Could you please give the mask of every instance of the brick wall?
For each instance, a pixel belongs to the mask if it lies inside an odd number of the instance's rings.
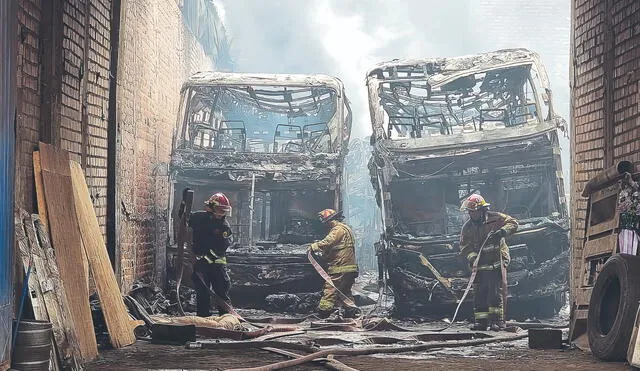
[[[573,261],[572,268],[573,289],[580,281],[582,247],[586,210],[586,200],[580,195],[586,182],[600,171],[621,160],[640,161],[640,145],[637,139],[640,135],[640,49],[636,46],[640,44],[640,2],[635,0],[602,1],[594,0],[572,0],[572,105],[571,110],[573,133],[571,140],[572,172],[571,176],[572,202],[571,208]]]
[[[41,5],[39,0],[19,0],[18,19],[20,29],[20,39],[18,43],[17,74],[17,86],[18,90],[17,105],[16,159],[15,193],[16,197],[15,201],[17,206],[29,210],[33,209],[33,178],[32,153],[39,140],[40,114],[40,88],[39,84],[40,76],[39,50]]]
[[[110,21],[111,0],[78,1],[64,1],[63,26],[64,39],[63,44],[63,74],[61,88],[61,95],[59,145],[70,152],[72,159],[82,164],[99,222],[104,235],[106,231],[107,155],[107,113],[109,93]]]
[[[137,279],[152,280],[156,271],[164,272],[167,236],[168,180],[167,173],[172,133],[177,115],[180,87],[185,78],[199,70],[212,70],[212,55],[206,55],[200,43],[185,24],[177,0],[122,1],[120,44],[117,83],[117,143],[118,159],[117,174],[108,174],[108,149],[112,0],[19,0],[19,21],[21,29],[17,70],[18,86],[16,205],[30,211],[34,211],[34,196],[32,152],[39,141],[50,142],[69,151],[72,159],[82,163],[102,231],[106,236],[107,198],[107,176],[117,176],[118,182],[116,205],[119,225],[116,264],[125,290]],[[156,274],[158,282],[164,278]]]
[[[106,223],[106,143],[109,61],[110,0],[88,1],[76,1],[66,0],[58,2],[62,6],[61,19],[49,14],[50,22],[61,31],[61,50],[57,57],[52,57],[43,46],[43,41],[53,48],[55,36],[51,34],[49,28],[43,30],[43,5],[50,5],[37,0],[20,0],[19,21],[21,28],[18,62],[18,110],[17,139],[18,145],[16,183],[16,205],[30,211],[34,209],[34,195],[32,153],[39,140],[51,142],[71,152],[71,158],[81,163],[85,171],[100,223],[104,231]],[[59,64],[59,86],[52,79],[53,72],[44,69]],[[40,111],[45,100],[54,100],[57,104],[47,104],[47,114]],[[48,64],[43,64],[44,58],[55,59]],[[51,99],[49,95],[55,95],[59,100]]]
[[[175,0],[159,0],[155,1],[125,1],[122,5],[119,58],[118,65],[117,117],[119,133],[118,152],[118,190],[122,208],[119,213],[119,263],[123,290],[128,290],[135,280],[163,282],[163,278],[168,228],[168,189],[167,166],[170,156],[172,132],[176,122],[181,86],[186,78],[198,70],[209,70],[213,68],[211,60],[206,56],[197,40],[183,24],[181,12]]]

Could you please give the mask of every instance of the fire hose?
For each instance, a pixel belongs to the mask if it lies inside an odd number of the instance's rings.
[[[466,298],[475,280],[477,273],[477,268],[482,252],[490,238],[492,237],[492,233],[489,233],[480,247],[477,254],[472,266],[472,271],[466,288],[461,298],[459,301],[451,321],[448,325],[443,328],[435,330],[436,332],[440,332],[445,330],[453,326],[457,317],[457,315],[462,304]],[[502,292],[503,300],[506,300],[506,270],[502,263],[502,256],[501,258],[502,275],[503,275],[502,281],[503,281],[501,292]]]
[[[244,322],[252,326],[259,328],[264,328],[265,326],[260,325],[252,323],[243,318],[229,303],[221,298],[211,287],[211,286],[206,284],[206,280],[202,276],[200,272],[195,271],[195,275],[208,290],[215,304],[219,305],[223,309],[230,314],[237,318],[239,321]]]
[[[357,309],[358,308],[351,298],[338,289],[333,282],[330,276],[322,267],[313,256],[312,252],[308,250],[307,256],[309,261],[314,268],[318,273],[325,281],[327,283],[335,289],[338,294],[342,297],[343,301],[348,307]]]
[[[477,268],[482,252],[492,234],[488,234],[478,251],[478,253],[473,263],[472,268],[472,272],[469,279],[468,283],[463,295],[459,301],[451,321],[450,327],[454,323],[458,313],[461,306],[468,294],[475,280],[477,273]]]

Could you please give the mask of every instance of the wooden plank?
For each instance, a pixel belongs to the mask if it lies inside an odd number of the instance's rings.
[[[66,369],[79,369],[82,364],[82,358],[73,320],[71,316],[69,305],[62,281],[55,261],[55,257],[46,231],[38,216],[34,214],[30,218],[25,217],[25,228],[30,241],[30,250],[33,257],[36,270],[36,277],[40,285],[49,320],[52,324],[54,339],[61,364]]]
[[[617,195],[620,189],[620,185],[616,183],[605,188],[597,191],[592,194],[590,198],[591,199],[591,203],[595,203],[609,197],[616,196],[616,200],[617,199]]]
[[[34,180],[36,191],[37,204],[39,216],[45,230],[49,233],[48,220],[48,216],[46,203],[45,198],[44,187],[42,179],[42,172],[40,155],[40,151],[34,151],[33,156]]]
[[[81,239],[75,207],[69,163],[69,157],[68,152],[44,143],[40,143],[40,156],[44,189],[49,221],[49,227],[57,264],[63,282],[83,360],[88,361],[95,359],[98,354],[97,345],[89,302],[89,291],[87,285],[88,272],[84,269]]]
[[[582,320],[587,320],[588,314],[588,309],[578,309],[580,310],[576,310],[574,314],[575,315],[575,319],[579,321]]]
[[[576,304],[580,307],[589,305],[592,291],[594,287],[581,287],[576,290]]]
[[[42,296],[42,291],[39,283],[37,279],[37,267],[34,266],[30,249],[29,240],[26,234],[23,219],[26,213],[21,210],[16,212],[14,219],[15,235],[15,239],[18,247],[21,260],[24,271],[26,273],[30,264],[32,265],[30,278],[27,283],[29,287],[30,297],[35,320],[50,321],[44,304],[44,300]]]
[[[45,305],[41,287],[37,277],[40,274],[34,262],[35,257],[31,253],[31,249],[28,237],[25,232],[24,218],[31,217],[23,210],[18,210],[14,218],[15,236],[23,268],[24,267],[25,275],[28,271],[29,264],[31,267],[28,283],[30,300],[35,320],[51,322],[50,321]],[[59,370],[54,339],[52,337],[51,344],[49,371],[55,371]],[[30,219],[28,222],[31,223]]]
[[[608,235],[595,239],[586,241],[584,245],[583,254],[583,259],[587,260],[587,259],[603,255],[615,253],[617,248],[617,233],[613,233],[615,234]]]
[[[614,218],[608,221],[603,222],[593,226],[589,226],[587,232],[588,236],[591,236],[614,230],[618,227],[618,219],[619,218],[615,217]]]
[[[136,341],[134,333],[134,326],[131,321],[126,308],[113,271],[110,262],[107,250],[94,209],[81,165],[72,160],[70,164],[76,212],[84,249],[88,259],[89,267],[93,276],[107,327],[111,343],[115,349],[132,344]]]

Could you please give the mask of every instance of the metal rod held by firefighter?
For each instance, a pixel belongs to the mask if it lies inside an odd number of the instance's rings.
[[[253,247],[253,223],[254,211],[255,189],[255,173],[253,173],[252,176],[251,192],[250,199],[250,205],[249,209],[250,213],[249,222],[249,247]]]
[[[178,216],[180,219],[177,243],[177,256],[176,269],[178,273],[176,280],[176,292],[178,304],[178,308],[181,315],[185,315],[180,298],[180,288],[182,279],[184,272],[184,249],[189,246],[190,241],[188,241],[188,222],[192,208],[194,195],[194,191],[188,188],[184,188],[182,196],[182,201],[180,207]]]

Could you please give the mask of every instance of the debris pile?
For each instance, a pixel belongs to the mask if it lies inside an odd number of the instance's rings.
[[[278,312],[295,313],[310,313],[314,311],[321,296],[321,292],[317,292],[313,293],[285,294],[273,294],[266,297],[265,300],[270,310]]]

